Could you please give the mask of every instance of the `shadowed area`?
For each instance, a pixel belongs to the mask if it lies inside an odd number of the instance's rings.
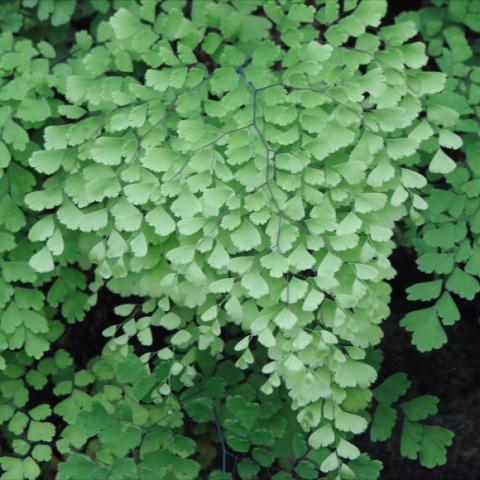
[[[480,357],[478,347],[480,343],[479,305],[478,301],[460,303],[462,318],[454,327],[447,327],[448,343],[441,349],[426,353],[418,352],[410,341],[410,334],[398,325],[403,313],[414,308],[414,303],[405,301],[404,290],[413,283],[420,281],[413,255],[407,249],[400,249],[392,256],[392,262],[398,273],[393,282],[392,317],[383,324],[385,335],[382,345],[384,360],[381,372],[381,380],[400,370],[406,372],[412,381],[411,396],[431,394],[440,397],[439,412],[433,418],[433,423],[450,429],[455,432],[454,444],[448,449],[448,460],[447,465],[430,470],[421,467],[419,463],[401,457],[399,431],[388,442],[372,442],[367,438],[362,438],[362,445],[373,457],[381,460],[384,464],[381,480],[455,480],[477,478],[471,474],[478,471],[480,466],[480,387],[478,380],[480,369]]]

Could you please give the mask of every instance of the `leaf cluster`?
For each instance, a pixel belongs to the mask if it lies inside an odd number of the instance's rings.
[[[401,324],[412,333],[412,341],[421,352],[439,348],[447,342],[445,327],[453,326],[461,317],[457,303],[461,299],[472,301],[480,291],[480,252],[477,239],[480,228],[478,209],[480,204],[478,153],[478,111],[480,71],[476,64],[474,52],[478,41],[469,39],[480,31],[480,8],[476,2],[459,1],[455,2],[436,2],[436,6],[429,7],[414,13],[403,14],[400,19],[410,19],[416,23],[428,46],[427,51],[439,70],[449,77],[442,91],[431,96],[429,102],[443,117],[439,140],[439,146],[452,153],[452,157],[437,168],[432,169],[430,163],[430,180],[425,190],[425,197],[428,207],[419,226],[411,230],[404,240],[416,249],[418,269],[425,274],[427,281],[415,284],[407,289],[407,299],[414,301],[428,302],[426,307],[411,311],[402,319]],[[434,146],[430,144],[424,155],[418,159],[419,166],[424,165]]]
[[[0,276],[0,421],[7,448],[0,460],[3,480],[36,479],[58,464],[58,480],[141,479],[192,480],[204,474],[213,480],[240,478],[375,480],[382,466],[355,447],[355,436],[367,431],[374,400],[372,439],[386,440],[395,424],[393,405],[404,392],[390,381],[373,390],[379,367],[377,346],[383,335],[381,323],[389,314],[395,227],[406,218],[422,233],[416,245],[425,272],[449,276],[411,287],[409,298],[437,301],[425,311],[411,313],[402,322],[425,351],[444,343],[443,325],[453,324],[459,317],[451,293],[469,299],[477,292],[475,245],[470,237],[477,232],[474,130],[462,94],[475,103],[476,66],[466,66],[472,54],[457,26],[460,7],[447,6],[454,30],[430,27],[422,18],[440,18],[441,7],[383,25],[388,3],[383,0],[250,1],[10,0],[0,7]],[[404,413],[402,454],[429,467],[445,462],[445,447],[452,441],[450,432],[420,422],[437,410],[431,396],[400,403]],[[103,335],[106,344],[102,354],[80,369],[63,347],[73,323],[91,321],[90,312],[105,289],[121,298]],[[461,168],[455,165],[453,149],[472,148]],[[427,186],[426,201],[419,190],[444,175],[450,190]],[[436,58],[442,72],[427,70],[428,54]],[[430,39],[428,50],[416,39],[417,28]],[[452,57],[466,68],[451,71]],[[450,50],[437,46],[443,34]],[[466,28],[478,26],[470,15]]]

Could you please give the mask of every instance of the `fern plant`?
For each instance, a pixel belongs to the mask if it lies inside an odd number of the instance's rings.
[[[411,286],[407,291],[409,300],[428,302],[428,306],[408,313],[400,323],[412,333],[412,341],[421,352],[442,347],[447,341],[445,327],[454,325],[460,318],[460,312],[457,306],[458,299],[473,300],[480,290],[480,251],[476,243],[476,237],[479,231],[479,217],[478,140],[478,114],[480,72],[475,55],[479,45],[473,34],[480,32],[480,6],[475,2],[464,1],[454,2],[435,1],[432,6],[415,13],[407,13],[402,16],[416,22],[422,35],[428,43],[428,52],[434,60],[437,68],[448,76],[445,89],[431,97],[429,102],[441,118],[443,128],[440,132],[439,141],[444,150],[460,149],[450,158],[443,157],[434,169],[430,163],[431,179],[425,193],[429,207],[424,213],[424,222],[408,240],[417,250],[417,264],[420,271],[429,276],[429,280]],[[416,160],[423,167],[435,146],[431,143]]]
[[[290,479],[297,478],[319,479],[319,466],[330,453],[325,449],[313,449],[308,446],[284,392],[278,390],[272,395],[262,394],[258,387],[265,381],[259,371],[246,376],[229,361],[217,363],[212,357],[203,354],[199,362],[203,375],[193,388],[185,389],[171,372],[172,361],[163,361],[148,375],[140,359],[130,352],[126,357],[107,351],[90,366],[92,390],[87,394],[83,385],[74,389],[70,395],[58,405],[57,410],[68,422],[56,447],[64,452],[71,452],[66,461],[59,466],[59,479],[92,478],[96,479],[121,478],[168,479],[193,479],[202,477],[204,471],[209,479],[256,478]],[[362,455],[352,465],[352,472],[357,472],[363,479],[362,470],[366,468],[376,477],[380,469],[379,462],[371,462],[367,455]],[[149,393],[168,383],[171,390],[162,402],[153,400]],[[80,448],[95,451],[95,457],[74,452]],[[212,449],[221,451],[221,463],[216,466],[216,454],[211,454]],[[136,450],[136,455],[129,456],[128,451]],[[195,426],[193,430],[188,426],[192,421]]]
[[[299,2],[291,1],[58,1],[10,1],[1,9],[1,50],[0,239],[2,254],[0,349],[5,352],[0,387],[5,398],[0,410],[9,450],[0,458],[4,479],[36,478],[60,460],[58,479],[149,478],[194,479],[209,467],[211,480],[274,474],[274,479],[307,478],[371,480],[379,476],[380,464],[360,452],[353,442],[368,427],[374,402],[372,439],[386,439],[395,420],[392,406],[404,392],[406,381],[385,383],[372,393],[379,365],[374,348],[382,339],[381,323],[389,313],[393,227],[405,217],[420,225],[427,204],[418,192],[427,182],[418,169],[419,154],[434,172],[441,174],[454,167],[445,147],[455,147],[454,124],[439,101],[446,74],[423,69],[428,59],[412,20],[381,26],[388,5],[384,0]],[[84,370],[76,370],[71,357],[59,348],[65,324],[77,322],[96,304],[102,287],[126,299],[114,309],[120,321],[103,330],[107,343],[104,352]],[[434,413],[437,400],[421,399],[401,404],[405,442],[401,453],[430,467],[444,462],[451,433],[418,423]],[[61,397],[50,406],[29,393],[33,388]],[[215,444],[200,455],[201,437],[215,427]],[[58,33],[36,30],[37,21],[58,27]],[[220,452],[221,466],[211,467],[210,448]],[[89,30],[73,31],[69,24],[89,24]],[[440,435],[437,445],[430,447],[431,435]]]

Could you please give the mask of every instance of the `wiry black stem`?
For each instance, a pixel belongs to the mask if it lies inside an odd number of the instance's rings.
[[[219,417],[215,407],[214,406],[213,411],[215,420],[215,424],[220,443],[222,450],[222,471],[226,473],[226,462],[227,450]]]

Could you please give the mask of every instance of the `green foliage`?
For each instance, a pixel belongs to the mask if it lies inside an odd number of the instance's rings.
[[[370,430],[370,438],[374,441],[385,441],[392,435],[392,431],[401,420],[401,455],[412,460],[419,460],[424,467],[431,468],[446,463],[446,448],[451,445],[453,437],[452,432],[442,427],[420,423],[437,413],[438,398],[430,395],[420,396],[395,405],[402,396],[406,394],[410,386],[410,382],[405,374],[396,374],[389,377],[372,392],[377,403]]]
[[[124,357],[105,352],[90,368],[91,373],[88,379],[88,391],[86,381],[77,381],[76,386],[67,397],[57,405],[57,410],[68,422],[55,446],[63,454],[70,453],[68,460],[59,467],[58,479],[109,478],[115,473],[116,478],[157,478],[160,473],[164,479],[181,479],[185,480],[197,478],[199,465],[189,458],[195,450],[194,442],[175,431],[182,425],[181,407],[173,395],[162,401],[158,386],[168,381],[175,370],[173,361],[160,362],[153,371],[148,371],[138,357],[131,354]],[[139,455],[129,459],[130,452],[138,448]],[[80,455],[74,451],[83,447],[87,453]]]
[[[11,445],[12,453],[4,452],[0,459],[0,464],[4,472],[2,478],[8,479],[27,478],[37,478],[40,473],[40,464],[52,460],[52,446],[58,432],[53,419],[54,412],[49,404],[36,402],[35,406],[31,407],[31,401],[35,391],[42,391],[47,384],[51,385],[54,393],[59,394],[73,375],[74,370],[72,358],[63,350],[57,350],[53,356],[46,356],[34,364],[34,359],[23,352],[6,352],[6,367],[0,373],[0,387],[2,398],[0,405],[0,424],[3,438]]]
[[[477,292],[476,248],[470,237],[477,232],[474,130],[464,96],[476,103],[476,68],[467,63],[473,53],[456,25],[462,13],[448,6],[453,27],[429,30],[422,13],[390,26],[381,24],[388,5],[385,0],[267,1],[7,0],[0,8],[0,331],[0,430],[5,440],[0,461],[2,480],[33,479],[54,473],[59,480],[238,478],[376,480],[383,466],[355,447],[355,437],[371,427],[371,440],[387,440],[398,420],[395,405],[410,386],[401,373],[372,390],[380,369],[376,347],[384,336],[380,324],[388,317],[394,228],[407,218],[422,233],[417,243],[420,267],[434,278],[409,288],[409,299],[435,302],[428,308],[410,313],[402,322],[421,351],[439,347],[447,340],[443,328],[460,317],[452,294],[471,300]],[[422,422],[437,411],[437,399],[426,396],[400,403],[403,420],[401,454],[429,468],[443,463],[452,432]],[[62,349],[72,344],[73,323],[85,321],[105,290],[122,298],[102,332],[105,345],[99,358],[79,360]],[[444,73],[426,70],[428,59],[424,44],[415,40],[417,25],[429,41],[429,51]],[[456,165],[456,152],[462,145],[467,153],[461,167]],[[453,188],[446,190],[425,184],[444,180]],[[441,6],[425,13],[439,19]],[[465,28],[477,28],[471,14]],[[434,41],[444,36],[447,50]],[[463,66],[452,72],[451,59]],[[426,202],[418,191],[426,187]]]
[[[480,32],[480,7],[477,2],[465,1],[451,2],[437,1],[434,6],[425,8],[417,12],[404,14],[398,19],[415,21],[428,46],[427,50],[439,69],[449,77],[444,90],[431,96],[429,100],[431,117],[443,116],[442,127],[439,133],[438,144],[429,143],[424,154],[417,159],[418,166],[426,166],[432,153],[438,148],[429,166],[430,172],[435,173],[426,189],[426,199],[429,208],[423,214],[421,225],[412,231],[407,240],[417,251],[417,264],[420,271],[428,275],[432,280],[411,286],[407,291],[408,299],[429,302],[430,306],[410,312],[400,323],[413,334],[412,341],[420,351],[428,351],[443,346],[447,341],[445,327],[453,325],[460,319],[456,298],[472,301],[480,291],[479,249],[476,239],[479,229],[478,207],[480,200],[478,154],[478,112],[480,71],[474,56],[474,50],[479,41],[468,42],[469,35]]]
[[[233,478],[215,469],[215,448],[221,451],[223,472],[227,465],[235,463],[231,474],[243,479],[256,478],[256,475],[281,469],[286,478],[321,478],[320,469],[326,469],[331,457],[328,449],[320,447],[309,447],[284,390],[277,390],[271,395],[264,395],[259,388],[265,380],[259,372],[246,376],[229,361],[219,363],[204,353],[199,360],[203,379],[187,389],[177,380],[182,366],[172,360],[160,362],[153,371],[149,371],[137,356],[130,353],[125,357],[107,350],[88,367],[92,374],[87,385],[79,383],[57,407],[57,413],[63,416],[68,423],[56,443],[56,448],[63,454],[69,453],[68,460],[59,467],[58,479],[109,478],[113,471],[120,478],[158,478],[159,473],[166,479],[196,479],[201,471],[211,472],[209,478]],[[360,474],[365,469],[379,471],[378,462],[373,462],[346,440],[340,440],[339,452],[345,460],[343,468]],[[128,459],[128,452],[138,450],[138,455]],[[86,454],[74,453],[81,448],[85,450]],[[192,421],[195,425],[194,431],[188,429]]]

